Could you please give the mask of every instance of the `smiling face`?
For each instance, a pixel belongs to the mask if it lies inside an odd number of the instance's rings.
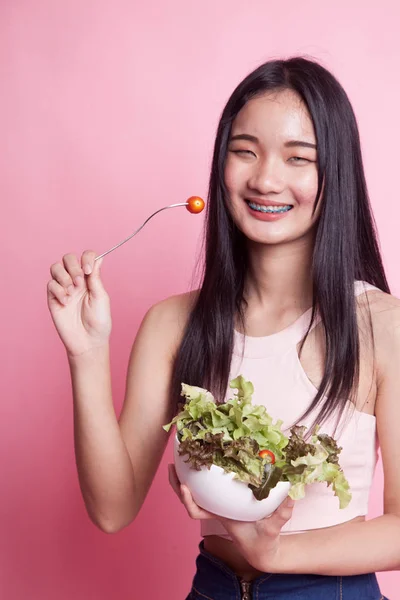
[[[312,122],[307,109],[298,95],[290,89],[265,93],[247,102],[235,119],[232,128],[225,165],[225,181],[230,197],[229,205],[232,216],[238,228],[252,241],[265,244],[287,243],[311,234],[319,215],[319,210],[312,214],[318,186],[316,139]]]

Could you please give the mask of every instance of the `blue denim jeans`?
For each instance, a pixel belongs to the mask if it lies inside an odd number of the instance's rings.
[[[202,540],[199,545],[199,554],[196,559],[196,571],[193,581],[192,588],[186,600],[388,600],[381,594],[375,573],[350,576],[328,576],[308,574],[262,574],[251,582],[247,582],[241,578],[222,561],[218,558],[206,551]]]

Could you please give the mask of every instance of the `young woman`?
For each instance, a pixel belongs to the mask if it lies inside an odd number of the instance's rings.
[[[325,484],[311,485],[304,499],[294,503],[286,499],[271,517],[251,524],[214,516],[195,505],[187,489],[180,485],[172,466],[169,480],[193,519],[202,519],[202,537],[190,599],[231,600],[238,598],[339,599],[382,598],[375,571],[400,569],[400,448],[397,441],[400,429],[400,301],[391,295],[381,260],[365,181],[356,119],[345,92],[334,76],[316,62],[297,57],[266,62],[245,78],[234,91],[223,112],[216,137],[209,192],[204,276],[199,290],[170,298],[150,308],[143,321],[130,354],[124,405],[118,420],[113,409],[109,364],[110,302],[100,277],[100,261],[94,262],[95,252],[86,250],[81,258],[69,253],[51,267],[47,301],[55,325],[67,351],[73,387],[76,460],[82,493],[91,520],[106,532],[118,531],[133,521],[141,508],[169,439],[162,426],[172,419],[177,410],[181,381],[211,390],[219,402],[226,398],[229,379],[241,373],[255,385],[254,404],[265,404],[273,418],[282,418],[286,429],[294,423],[321,424],[324,432],[334,433],[342,449],[341,463],[354,495],[348,507],[340,511],[337,499]],[[366,522],[365,518],[379,441],[384,467],[384,515]]]

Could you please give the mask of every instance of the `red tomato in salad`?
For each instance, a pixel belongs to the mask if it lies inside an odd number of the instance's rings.
[[[269,463],[274,464],[275,462],[275,456],[273,452],[267,449],[266,449],[259,451],[259,456],[262,458],[269,458]]]

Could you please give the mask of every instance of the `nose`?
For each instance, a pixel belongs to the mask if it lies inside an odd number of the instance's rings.
[[[257,165],[255,165],[254,170],[251,174],[248,180],[248,185],[249,189],[256,191],[260,194],[279,193],[284,189],[284,184],[283,177],[279,163],[279,162],[272,157],[266,157],[265,159],[257,161]]]

